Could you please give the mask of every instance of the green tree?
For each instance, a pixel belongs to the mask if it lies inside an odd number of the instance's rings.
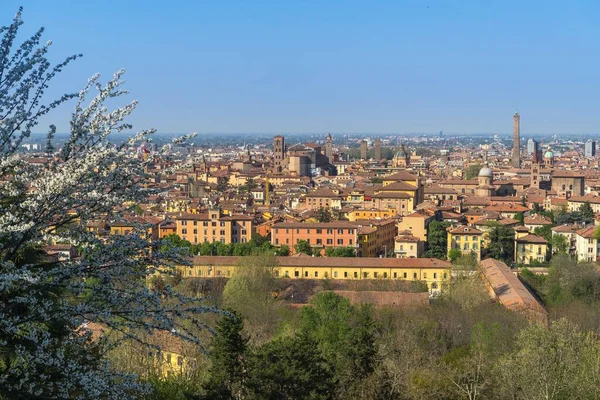
[[[277,256],[289,256],[290,252],[290,250],[289,246],[284,244],[285,245],[281,245],[275,252]]]
[[[345,247],[326,247],[325,250],[325,255],[328,257],[355,257],[355,250],[353,247],[347,246]]]
[[[524,213],[522,212],[517,212],[515,215],[515,220],[519,221],[521,225],[522,224],[524,223]]]
[[[428,229],[428,245],[429,247],[425,254],[427,258],[428,257],[436,258],[440,259],[445,260],[447,256],[447,233],[446,228],[450,226],[450,223],[446,222],[433,221],[429,224]]]
[[[579,332],[575,326],[565,319],[554,322],[549,328],[537,325],[533,325],[521,331],[517,337],[515,351],[505,356],[497,365],[497,371],[504,382],[504,393],[497,393],[506,398],[545,399],[597,398],[599,390],[597,378],[584,381],[576,378],[582,376],[583,355],[590,350],[597,355],[598,342],[589,335]],[[595,359],[590,366],[592,371],[598,371],[600,359]]]
[[[253,178],[247,178],[246,183],[240,186],[240,191],[248,193],[250,193],[250,192],[258,187],[258,185]]]
[[[207,394],[206,398],[215,399],[237,399],[243,397],[245,390],[245,384],[247,365],[247,350],[248,340],[244,336],[242,332],[244,324],[242,318],[234,311],[229,309],[219,322],[216,328],[216,334],[213,339],[212,346],[209,356],[211,363],[208,381],[205,386]]]
[[[345,298],[330,292],[322,292],[315,296],[311,301],[309,306],[302,309],[301,314],[302,323],[300,329],[313,337],[325,359],[334,367],[335,375],[334,379],[339,390],[343,393],[342,398],[356,398],[356,392],[361,390],[359,381],[373,373],[377,362],[377,345],[376,341],[378,327],[373,317],[373,309],[368,306],[355,307]]]
[[[299,240],[294,246],[296,253],[300,253],[308,255],[313,255],[313,250],[309,243],[305,240]]]
[[[489,233],[489,243],[485,252],[485,257],[500,260],[510,265],[514,259],[514,240],[515,234],[513,229],[505,226],[498,225],[492,227]]]
[[[564,235],[558,234],[552,236],[551,241],[552,249],[553,253],[567,253],[569,249],[569,243],[567,239]]]
[[[282,315],[283,305],[273,297],[273,291],[277,287],[274,275],[276,263],[273,255],[261,255],[263,256],[244,257],[236,268],[235,273],[228,281],[223,291],[223,299],[225,306],[234,310],[245,318],[245,329],[252,344],[263,343],[272,338],[277,328]]]
[[[321,207],[317,210],[316,215],[316,219],[321,223],[331,222],[333,220],[333,216],[330,210],[326,208]]]
[[[256,399],[287,399],[291,400],[300,399],[329,399],[333,397],[330,367],[317,348],[317,344],[312,337],[305,333],[301,333],[294,337],[286,337],[277,339],[262,346],[258,349],[253,357],[249,386]]]
[[[462,255],[462,253],[460,249],[452,248],[448,253],[448,257],[453,264],[455,263],[458,258]]]
[[[477,177],[479,173],[482,168],[482,164],[473,164],[468,167],[465,172],[465,176],[467,180],[473,179],[473,178]]]
[[[217,192],[222,193],[226,191],[228,189],[229,185],[229,181],[228,177],[224,176],[217,178]]]
[[[595,214],[589,202],[585,201],[583,204],[578,210],[581,216],[581,222],[583,222],[587,224],[592,224],[595,220]]]

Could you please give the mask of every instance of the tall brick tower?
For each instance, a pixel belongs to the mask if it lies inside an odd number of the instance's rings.
[[[285,157],[285,140],[283,136],[279,135],[274,137],[273,146],[273,162],[274,168],[276,173],[281,173],[283,168],[282,164]]]
[[[521,164],[520,157],[520,116],[518,112],[515,112],[513,119],[513,141],[512,160],[512,164],[514,168],[520,168]]]
[[[333,161],[332,154],[332,139],[333,141],[331,134],[329,133],[326,138],[325,153],[325,155],[328,159],[329,163],[332,163]]]
[[[365,160],[367,159],[367,155],[368,145],[366,140],[362,140],[360,143],[360,156],[361,160]]]
[[[374,157],[375,161],[380,161],[381,159],[381,139],[377,138],[376,140],[375,138]]]

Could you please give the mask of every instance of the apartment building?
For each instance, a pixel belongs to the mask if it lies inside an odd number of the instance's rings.
[[[447,248],[449,254],[451,249],[459,249],[463,255],[471,254],[475,256],[477,261],[481,261],[481,245],[483,238],[483,232],[475,228],[467,226],[458,226],[457,228],[448,228],[448,237],[447,241],[448,249]]]
[[[219,242],[227,244],[234,243],[244,243],[250,240],[254,231],[253,217],[246,215],[225,215],[219,210],[212,209],[208,213],[198,214],[185,214],[181,213],[173,218],[176,224],[176,232],[182,239],[187,240],[194,244],[205,242]]]
[[[358,257],[375,257],[394,250],[395,221],[390,219],[386,220],[369,220],[352,222],[348,221],[338,221],[323,223],[280,223],[273,226],[271,232],[271,241],[274,246],[288,245],[294,254],[293,246],[302,240],[316,248],[337,247],[356,247]]]
[[[578,261],[585,262],[594,262],[597,260],[600,253],[599,248],[598,238],[595,233],[598,228],[597,226],[590,226],[577,230],[575,234],[575,247]]]

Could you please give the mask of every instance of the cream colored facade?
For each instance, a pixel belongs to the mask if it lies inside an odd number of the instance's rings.
[[[347,279],[351,280],[372,279],[392,279],[414,281],[422,281],[426,283],[430,293],[439,293],[450,280],[451,263],[442,260],[421,258],[409,259],[387,258],[370,258],[309,257],[305,258],[291,257],[278,257],[276,264],[273,268],[273,275],[280,278],[305,279]],[[177,267],[183,278],[200,277],[207,278],[230,277],[234,275],[239,268],[243,268],[242,263],[243,259],[239,257],[214,257],[202,256],[194,258],[192,266],[183,266]]]

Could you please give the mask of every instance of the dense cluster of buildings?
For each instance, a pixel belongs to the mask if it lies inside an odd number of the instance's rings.
[[[521,145],[521,117],[516,112],[513,117],[513,141],[509,144],[495,139],[478,145],[458,144],[449,148],[440,140],[423,147],[405,145],[384,137],[357,139],[342,138],[338,144],[331,134],[310,142],[289,144],[283,135],[274,136],[271,145],[203,150],[201,155],[191,153],[157,157],[150,146],[132,150],[144,158],[155,157],[146,171],[151,178],[147,186],[158,191],[146,204],[139,204],[141,212],[119,221],[107,221],[101,216],[88,227],[97,234],[125,233],[141,221],[151,225],[150,234],[157,239],[175,234],[192,244],[213,243],[230,244],[249,243],[255,235],[264,236],[275,248],[287,247],[292,256],[298,255],[298,243],[309,245],[314,255],[325,256],[328,248],[350,248],[355,258],[423,258],[432,246],[428,239],[432,221],[446,222],[446,251],[472,255],[478,260],[486,258],[490,226],[499,225],[511,228],[514,233],[514,264],[544,263],[552,256],[551,237],[539,234],[539,228],[549,226],[553,235],[563,235],[568,243],[568,251],[580,260],[595,261],[600,251],[594,229],[597,219],[555,225],[547,215],[551,213],[575,213],[585,204],[600,214],[600,159],[596,157],[595,142],[589,141],[565,148],[564,143],[542,143],[534,137]],[[184,159],[193,162],[173,173],[166,172]],[[32,163],[44,163],[42,156],[29,158]]]

